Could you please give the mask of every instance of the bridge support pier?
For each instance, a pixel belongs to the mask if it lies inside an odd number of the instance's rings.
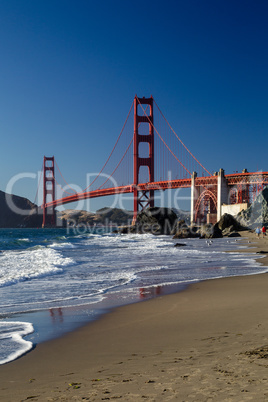
[[[48,201],[55,201],[55,182],[54,161],[54,157],[44,157],[43,168],[43,220],[42,227],[56,227],[56,219],[55,208],[54,206],[47,208],[46,205]]]
[[[191,224],[194,224],[195,222],[195,204],[198,197],[197,196],[197,190],[195,186],[195,180],[197,176],[197,173],[195,172],[193,172],[191,179],[191,205],[190,216],[190,220]]]
[[[218,173],[217,193],[217,221],[219,221],[222,215],[222,204],[228,204],[229,192],[229,191],[226,179],[224,173],[225,173],[223,169],[221,168]]]
[[[135,95],[134,102],[134,142],[133,153],[134,167],[133,188],[134,202],[133,225],[136,221],[137,213],[143,210],[149,206],[154,208],[154,190],[144,191],[139,191],[139,173],[140,167],[145,166],[148,168],[149,175],[148,180],[150,182],[154,182],[154,136],[153,113],[153,97],[147,98],[139,98]],[[140,156],[140,149],[139,145],[142,143],[147,143],[149,147],[149,153],[148,157],[144,157]],[[138,115],[138,106],[140,105],[142,109],[144,104],[149,106],[149,113],[145,113],[144,110],[142,115]],[[148,124],[149,126],[148,134],[140,134],[139,129],[142,124]]]

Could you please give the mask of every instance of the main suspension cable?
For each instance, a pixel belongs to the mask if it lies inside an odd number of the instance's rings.
[[[182,141],[171,126],[168,121],[165,117],[155,101],[154,99],[154,102],[160,113],[168,125],[169,127],[180,142],[183,146],[188,152],[202,168],[211,176],[213,175],[198,161],[198,160],[191,152]]]
[[[115,149],[122,134],[128,119],[134,104],[134,101],[133,101],[129,111],[126,119],[123,126],[121,131],[113,148],[108,158],[100,171],[94,180],[83,190],[84,192],[92,186],[95,181],[96,181],[103,171],[105,167],[110,159]]]
[[[148,119],[152,125],[155,131],[164,144],[171,153],[175,158],[187,172],[191,175],[191,173],[183,164],[176,156],[170,148],[163,139],[156,128],[155,127],[153,123],[151,121],[149,117],[146,113],[142,105],[139,100],[138,100],[141,107],[145,115]]]

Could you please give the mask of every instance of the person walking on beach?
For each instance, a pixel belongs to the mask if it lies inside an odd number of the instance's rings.
[[[260,228],[258,227],[257,227],[255,232],[256,232],[257,237],[259,238],[259,236],[261,232]]]
[[[266,235],[266,228],[264,225],[262,228],[262,231],[263,239]]]

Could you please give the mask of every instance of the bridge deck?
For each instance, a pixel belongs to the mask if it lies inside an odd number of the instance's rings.
[[[132,185],[122,186],[112,188],[93,190],[92,191],[76,193],[72,195],[46,203],[46,208],[57,206],[86,199],[122,194],[133,193],[135,188],[139,191],[159,190],[161,191],[169,189],[186,188],[191,188],[191,178],[185,178],[187,179],[182,179],[143,183],[139,184],[136,186]],[[262,183],[268,183],[268,172],[256,172],[252,173],[237,173],[225,175],[225,177],[229,186],[240,184],[252,185]],[[195,186],[206,186],[217,185],[218,176],[205,176],[195,178]]]

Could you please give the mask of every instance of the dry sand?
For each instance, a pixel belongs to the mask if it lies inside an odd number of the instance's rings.
[[[207,281],[193,285],[183,292],[119,308],[106,315],[99,320],[61,338],[38,345],[36,349],[16,361],[0,367],[0,401],[97,401],[108,400],[139,401],[268,401],[268,274],[230,278]],[[248,251],[255,252],[259,250],[268,251],[268,237],[264,239],[256,239],[255,235],[247,232],[242,236],[248,236],[252,245],[259,247]],[[267,256],[261,261],[267,265]]]

